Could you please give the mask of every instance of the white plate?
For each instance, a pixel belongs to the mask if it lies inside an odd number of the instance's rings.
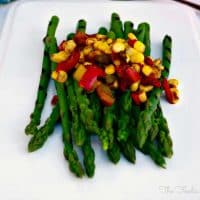
[[[147,2],[117,2],[93,3],[89,2],[79,3],[69,3],[61,1],[46,2],[38,1],[31,1],[20,4],[10,13],[1,38],[0,55],[0,162],[0,189],[1,199],[8,200],[42,200],[46,199],[51,200],[59,199],[82,200],[106,199],[125,200],[133,199],[142,200],[153,200],[157,199],[170,200],[181,199],[200,200],[200,161],[199,157],[200,149],[200,129],[199,122],[200,104],[199,85],[200,68],[199,33],[197,29],[196,17],[192,10],[176,5]],[[181,101],[176,105],[172,105],[162,102],[164,111],[169,123],[174,144],[174,155],[172,159],[167,161],[167,170],[160,169],[147,157],[137,152],[137,160],[135,166],[122,159],[116,166],[109,162],[97,143],[95,143],[96,155],[96,173],[93,179],[84,178],[80,179],[75,178],[68,170],[68,165],[62,155],[63,148],[61,138],[61,129],[57,128],[41,150],[31,154],[27,153],[26,147],[29,139],[24,133],[24,127],[29,121],[29,117],[34,105],[41,67],[43,47],[42,40],[45,34],[48,21],[52,15],[58,15],[60,19],[57,35],[58,41],[62,40],[68,32],[74,31],[78,19],[84,18],[88,21],[88,33],[96,32],[99,26],[109,26],[110,15],[114,11],[118,12],[123,20],[128,19],[137,24],[143,21],[148,21],[151,25],[153,57],[161,56],[161,40],[166,33],[173,37],[173,56],[170,77],[177,77],[180,81]],[[44,113],[43,120],[47,117],[50,109],[47,105]],[[51,95],[54,88],[51,86]]]

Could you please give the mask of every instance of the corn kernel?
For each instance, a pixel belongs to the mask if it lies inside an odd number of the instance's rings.
[[[115,80],[113,84],[113,86],[116,90],[117,89],[119,85],[117,80]]]
[[[87,65],[92,65],[92,63],[90,62],[84,62],[85,67]]]
[[[140,65],[138,64],[133,64],[132,66],[139,74],[140,70]]]
[[[141,53],[135,50],[134,51],[134,52],[131,57],[131,62],[134,63],[144,63],[144,55]]]
[[[152,73],[154,74],[155,78],[159,79],[161,76],[161,71],[157,68],[155,67],[151,69],[153,70]]]
[[[69,54],[68,54],[64,51],[60,51],[60,52],[52,54],[51,57],[51,61],[56,62],[54,63],[59,63],[64,61],[68,58]]]
[[[103,43],[101,41],[98,41],[94,42],[94,48],[96,49],[100,48],[98,47]]]
[[[142,69],[143,74],[147,76],[149,76],[152,72],[153,71],[151,67],[147,65],[144,65],[144,67]]]
[[[64,50],[67,52],[72,52],[76,47],[77,46],[74,40],[68,40],[66,46],[65,44]]]
[[[51,78],[54,80],[56,80],[58,76],[58,72],[57,71],[53,71],[51,74]]]
[[[128,37],[130,40],[134,40],[138,38],[132,33],[128,33]]]
[[[115,66],[119,66],[121,64],[120,60],[117,59],[113,61],[113,62]]]
[[[100,34],[96,34],[96,38],[99,39],[104,39],[108,36]]]
[[[139,86],[139,83],[141,82],[138,81],[136,82],[131,84],[130,88],[132,92],[138,91],[137,90]]]
[[[140,102],[142,102],[143,103],[147,101],[147,97],[146,92],[142,92],[138,95]]]
[[[146,86],[140,85],[140,91],[148,92],[152,90],[153,88],[153,86],[152,85],[148,85]]]
[[[173,94],[173,102],[174,104],[178,102],[179,98],[179,90],[176,88],[170,88],[170,90]]]
[[[88,46],[86,46],[83,50],[83,54],[86,55],[87,55],[92,51],[92,47]]]
[[[112,44],[113,40],[110,38],[107,39],[107,44]]]
[[[84,54],[82,50],[80,53],[80,55],[79,62],[83,63],[84,61]]]
[[[112,50],[116,53],[117,53],[121,52],[125,50],[125,44],[121,42],[115,42],[112,46]]]
[[[95,38],[90,38],[86,39],[86,45],[89,45],[90,46],[96,42],[98,40]]]
[[[57,72],[55,71],[53,71],[51,75],[52,79],[53,79],[61,83],[64,83],[67,79],[68,77],[66,72],[61,70]]]
[[[161,65],[161,59],[155,59],[154,61],[154,65],[157,66]]]
[[[178,87],[179,83],[180,82],[176,79],[169,79],[168,82],[170,86],[171,87],[175,88]]]
[[[79,64],[76,70],[73,75],[74,79],[78,81],[80,81],[80,80],[84,74],[87,70],[85,66],[83,64]]]
[[[117,38],[116,41],[117,42],[121,43],[125,43],[125,40],[121,38]]]
[[[139,52],[144,53],[145,49],[145,45],[140,41],[136,41],[134,44],[134,49],[135,49]]]
[[[110,75],[115,73],[115,69],[114,65],[110,64],[111,65],[106,66],[105,71],[106,74]]]

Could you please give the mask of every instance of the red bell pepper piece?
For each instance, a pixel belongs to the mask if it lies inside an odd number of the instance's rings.
[[[170,86],[167,80],[167,79],[164,78],[162,82],[163,89],[164,89],[167,101],[172,104],[174,103],[173,100],[173,94],[170,89]]]
[[[153,60],[149,57],[145,57],[145,63],[150,66],[153,66],[154,64]]]
[[[58,100],[58,96],[56,95],[54,95],[51,101],[51,105],[53,105],[53,106],[57,104]]]
[[[136,39],[130,40],[132,39],[128,39],[128,43],[132,48],[137,40]]]
[[[139,98],[139,94],[136,92],[135,92],[131,94],[132,99],[136,105],[140,105],[141,103],[141,102]]]
[[[115,101],[115,98],[113,97],[111,89],[106,85],[105,84],[101,84],[97,87],[96,92],[97,90],[97,94],[102,102],[105,106],[112,106]]]
[[[133,82],[136,82],[140,80],[141,78],[139,73],[133,69],[129,67],[128,66],[125,70],[126,75],[129,80]]]
[[[75,49],[71,54],[69,58],[66,60],[62,62],[57,64],[57,66],[56,71],[60,71],[61,70],[67,72],[71,70],[71,69],[75,67],[75,66],[78,62],[80,57],[80,51],[77,49]]]
[[[87,65],[87,70],[84,74],[83,76],[79,82],[79,86],[83,88],[87,91],[90,91],[93,87],[93,86],[96,81],[98,77],[102,77],[106,75],[105,74],[103,70],[99,67],[95,65]]]
[[[59,52],[60,51],[63,51],[64,50],[63,45],[63,44],[67,41],[63,40],[58,47]]]
[[[81,32],[77,32],[74,37],[74,42],[75,40],[76,44],[81,45],[86,45],[86,41],[88,37],[89,36],[85,33]]]
[[[151,76],[145,77],[147,76],[143,77],[142,76],[141,83],[143,85],[151,85],[157,88],[160,88],[161,87],[161,83],[159,79],[155,78],[156,77],[149,75]]]

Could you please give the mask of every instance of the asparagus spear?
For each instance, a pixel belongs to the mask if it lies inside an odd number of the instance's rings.
[[[123,38],[124,36],[122,22],[120,19],[119,15],[116,13],[112,13],[111,20],[111,26],[110,31],[113,31],[115,34],[117,39],[118,38]]]
[[[98,33],[103,35],[107,35],[107,31],[108,32],[106,28],[104,27],[100,27],[98,31]]]
[[[35,151],[42,147],[46,141],[49,135],[53,132],[54,128],[55,125],[58,120],[60,115],[59,111],[59,107],[57,103],[52,110],[51,114],[50,115],[45,122],[45,123],[33,136],[29,142],[28,147],[28,151],[31,152]]]
[[[137,28],[136,35],[138,40],[144,43],[145,37],[145,35],[146,27],[144,23],[142,23],[138,25],[138,30]]]
[[[67,36],[67,40],[72,40],[75,34],[73,33],[69,33]]]
[[[90,136],[88,134],[88,136],[82,147],[83,155],[84,156],[83,161],[85,167],[86,173],[89,176],[87,177],[92,177],[94,176],[95,168],[95,161],[94,163],[95,157],[95,153],[92,147],[91,142]]]
[[[73,87],[73,79],[70,77],[66,83],[66,85],[68,96],[69,104],[69,108],[71,112],[72,118],[72,128],[74,137],[74,141],[77,146],[82,146],[86,139],[86,134],[84,129],[80,128],[79,119],[78,109],[78,105],[75,94]]]
[[[128,33],[132,33],[133,31],[133,23],[130,21],[125,21],[124,24],[124,38],[127,39],[128,39]]]
[[[78,159],[77,153],[76,152],[73,148],[71,136],[70,132],[71,126],[70,128],[69,117],[69,107],[67,99],[67,96],[64,88],[64,84],[56,81],[54,81],[58,98],[58,102],[60,109],[60,113],[62,128],[63,133],[64,151],[64,155],[66,159],[67,159],[69,163],[69,167],[72,172],[78,177],[82,177],[84,173],[83,169]],[[49,50],[50,55],[56,52],[57,52],[57,46],[55,37],[49,37],[48,40],[50,41]],[[51,62],[51,69],[53,72],[56,68],[57,63]]]
[[[48,84],[50,79],[50,74],[51,70],[50,67],[49,51],[48,49],[46,40],[44,40],[45,47],[44,48],[44,52],[42,64],[42,72],[40,78],[38,91],[34,109],[31,115],[31,119],[30,123],[26,126],[25,131],[26,134],[31,134],[33,135],[38,132],[36,131],[38,130],[37,127],[40,123],[40,120],[46,97]],[[58,23],[59,20],[57,16],[53,16],[50,21],[48,25],[47,33],[45,38],[50,37],[48,36],[52,37],[56,34],[55,33]]]
[[[124,92],[119,100],[119,106],[121,109],[119,110],[118,127],[117,137],[118,141],[127,141],[129,135],[128,126],[130,118],[131,109],[132,103],[132,99],[130,97],[130,90],[128,90]]]

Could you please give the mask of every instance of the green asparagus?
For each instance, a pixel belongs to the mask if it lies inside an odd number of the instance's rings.
[[[49,51],[47,45],[48,47],[46,39],[44,39],[44,45],[45,43],[44,52],[42,66],[42,72],[40,78],[38,91],[34,109],[31,115],[31,119],[30,123],[26,126],[25,131],[26,134],[30,134],[34,135],[38,131],[37,127],[40,123],[40,120],[46,97],[47,93],[47,89],[50,78],[50,71],[51,73],[50,64]],[[59,21],[58,17],[54,16],[53,16],[50,21],[48,25],[47,33],[45,38],[49,37],[53,37],[55,34],[56,29]]]
[[[69,121],[69,109],[66,92],[63,83],[60,83],[56,81],[54,81],[58,98],[58,102],[60,109],[60,115],[62,127],[64,147],[64,155],[66,159],[67,159],[69,163],[69,167],[72,172],[78,177],[82,177],[84,173],[83,169],[78,159],[78,158],[77,154],[73,148],[72,142],[71,133],[70,134],[71,129]],[[49,50],[50,55],[56,52],[57,52],[57,45],[55,37],[49,37],[48,40],[50,41]],[[53,62],[51,64],[51,69],[53,72],[56,68],[57,64]]]

